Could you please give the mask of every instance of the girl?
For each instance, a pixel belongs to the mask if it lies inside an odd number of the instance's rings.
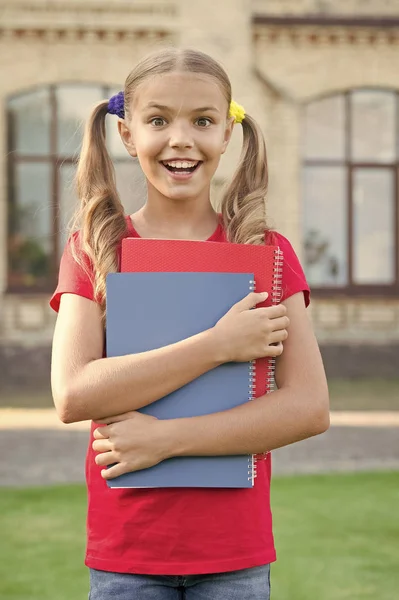
[[[88,534],[86,564],[90,569],[90,600],[227,599],[265,600],[269,598],[269,564],[275,560],[270,505],[270,450],[324,432],[328,427],[328,392],[320,354],[305,309],[309,301],[309,290],[301,267],[289,242],[282,235],[268,231],[265,216],[267,177],[266,151],[261,131],[253,119],[231,100],[231,83],[221,66],[202,52],[168,49],[142,60],[126,79],[124,92],[94,108],[86,130],[77,175],[80,229],[71,236],[61,261],[58,285],[50,304],[59,313],[54,335],[52,365],[52,389],[57,412],[64,423],[92,419],[92,438],[87,452],[86,470],[88,490]],[[252,293],[234,306],[212,329],[172,345],[144,353],[107,359],[104,354],[105,274],[118,270],[121,239],[125,236],[186,239],[259,244],[277,242],[284,252],[283,297],[279,306],[249,310],[266,297],[261,293]],[[161,421],[136,411],[224,362],[250,360],[265,356],[277,356],[276,379],[279,390],[229,411],[201,417]],[[248,454],[267,453],[258,466],[256,485],[251,489],[108,489],[105,479],[153,465],[171,456]],[[105,146],[105,118],[108,111],[118,115],[118,131],[129,154],[138,159],[147,180],[148,200],[143,208],[127,217],[116,192],[114,170]],[[210,184],[220,159],[228,145],[235,122],[243,125],[243,148],[240,164],[223,198],[220,216],[210,204]]]

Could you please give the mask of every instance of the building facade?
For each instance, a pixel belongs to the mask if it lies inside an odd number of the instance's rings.
[[[0,385],[4,390],[26,385],[39,387],[48,382],[50,347],[55,318],[47,304],[56,283],[59,258],[66,238],[66,227],[76,201],[72,181],[82,134],[82,123],[95,102],[119,90],[132,66],[148,51],[164,45],[194,47],[209,53],[222,63],[231,77],[235,99],[260,123],[266,137],[270,177],[267,211],[270,224],[290,239],[302,261],[312,289],[311,315],[329,376],[395,376],[399,362],[399,0],[227,0],[217,3],[207,0],[197,4],[180,0],[85,0],[0,0],[0,365]],[[145,185],[139,167],[125,152],[110,119],[107,142],[115,163],[119,190],[127,212],[133,212],[145,199]],[[213,184],[215,200],[224,181],[231,176],[240,151],[240,131],[236,130],[231,148],[223,158]]]

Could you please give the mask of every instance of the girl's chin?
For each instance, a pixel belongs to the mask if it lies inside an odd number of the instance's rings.
[[[178,201],[184,201],[192,199],[197,197],[201,193],[193,190],[189,190],[187,185],[187,188],[185,189],[174,190],[169,188],[161,192],[163,196],[171,200]]]
[[[161,181],[153,179],[150,183],[152,187],[165,197],[174,200],[185,200],[196,197],[202,194],[205,188],[210,188],[210,182],[200,185],[199,182],[194,182],[191,180],[185,182]]]
[[[194,190],[186,188],[187,189],[172,190],[174,189],[166,189],[162,188],[158,188],[158,192],[160,193],[161,197],[172,202],[185,202],[194,201],[199,198],[203,196],[203,190]]]

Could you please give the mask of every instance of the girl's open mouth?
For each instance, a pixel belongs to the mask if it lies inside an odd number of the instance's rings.
[[[176,178],[188,178],[198,169],[202,163],[202,161],[161,161],[161,164],[166,168],[168,172]]]

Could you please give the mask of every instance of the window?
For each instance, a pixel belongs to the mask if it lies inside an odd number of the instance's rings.
[[[302,192],[303,202],[303,223],[305,256],[304,265],[310,285],[316,292],[339,293],[398,293],[398,198],[399,160],[399,94],[393,91],[360,89],[311,102],[305,109],[303,148]]]
[[[7,101],[8,149],[8,291],[51,291],[55,287],[60,257],[67,238],[67,227],[77,202],[73,181],[83,134],[84,123],[95,103],[119,91],[112,88],[99,85],[66,84],[57,86],[45,86],[11,98]],[[107,143],[115,166],[118,188],[126,210],[131,213],[140,206],[143,200],[143,177],[137,162],[128,155],[119,137],[114,118],[107,121]]]

